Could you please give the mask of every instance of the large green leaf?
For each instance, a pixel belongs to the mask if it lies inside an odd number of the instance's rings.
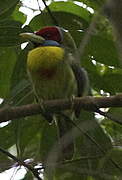
[[[21,50],[21,51],[18,55],[15,67],[14,67],[12,76],[11,87],[15,87],[18,83],[19,82],[24,79],[27,79],[27,75],[26,66],[27,55],[28,51],[25,49],[23,50]]]
[[[88,27],[88,23],[89,23],[91,18],[91,14],[85,9],[71,2],[54,2],[49,6],[52,12],[54,17],[55,17],[58,22],[59,26],[64,27],[64,28],[74,30]],[[55,25],[52,19],[48,13],[47,13],[45,9],[41,14],[34,17],[30,23],[30,27],[34,30],[37,30],[43,27],[43,26],[54,25]],[[45,21],[46,18],[46,23]]]
[[[77,22],[81,22],[81,18],[73,14],[65,12],[53,12],[53,14],[56,18],[59,23],[59,27],[60,26],[66,29],[72,29],[76,30],[77,29],[81,29],[81,25]],[[39,15],[35,16],[32,20],[29,25],[30,25],[30,26],[34,31],[40,29],[45,26],[48,26],[55,25],[51,18],[49,14],[45,12],[44,12]],[[84,28],[88,27],[88,23],[84,20],[82,20],[82,28]],[[46,23],[45,21],[46,18]],[[68,21],[69,23],[66,22]],[[65,18],[65,22],[64,20]]]
[[[0,48],[0,84],[1,82],[0,91],[0,98],[4,98],[9,95],[10,85],[11,87],[11,80],[10,82],[12,74],[16,60],[16,54],[14,49],[12,48]]]
[[[119,60],[117,50],[115,44],[113,40],[103,36],[98,35],[96,36],[91,36],[90,41],[88,43],[87,48],[86,46],[87,52],[87,56],[88,54],[92,56],[93,56],[94,59],[99,62],[110,66],[119,66]]]
[[[40,158],[40,146],[41,138],[42,134],[41,134],[43,126],[44,121],[42,119],[41,115],[36,116],[28,117],[21,119],[16,120],[18,121],[14,121],[12,122],[14,133],[15,131],[16,143],[17,147],[19,154],[18,154],[21,158],[26,159],[33,158],[33,160]]]
[[[50,4],[49,7],[53,12],[65,12],[73,14],[80,17],[82,19],[83,19],[88,22],[90,21],[91,16],[90,12],[86,9],[79,6],[71,2],[54,2]],[[81,23],[82,25],[82,20]]]
[[[90,83],[93,88],[99,92],[101,89],[105,91],[105,92],[109,92],[111,95],[117,93],[115,92],[121,93],[122,91],[122,84],[120,83],[122,78],[122,74],[121,70],[119,70],[115,69],[115,70],[108,67],[106,67],[107,71],[105,73],[101,74],[100,70],[99,72],[99,67],[97,67],[97,65],[92,64],[91,60],[88,60],[90,61],[85,64],[84,62],[85,69],[86,68],[88,71],[89,76],[90,80]]]
[[[121,148],[115,148],[112,150],[107,154],[106,155],[100,162],[99,165],[100,170],[103,174],[104,172],[107,173],[109,175],[113,175],[118,177],[119,176],[120,178],[121,174],[122,160],[122,152]],[[113,164],[111,164],[110,159],[111,159],[119,166],[117,167],[118,166],[113,166]]]
[[[30,44],[26,46],[26,48],[21,51],[18,55],[16,63],[12,73],[11,82],[11,90],[9,98],[11,98],[8,100],[12,101],[13,105],[17,105],[31,103],[33,102],[33,94],[31,84],[28,77],[27,72],[26,63],[28,50],[29,50],[31,45]]]
[[[14,130],[12,125],[10,122],[9,124],[5,126],[0,128],[0,147],[7,149],[14,145],[15,141],[15,135],[13,130]]]
[[[16,6],[19,1],[20,0],[6,0],[2,1],[2,0],[0,2],[0,21],[4,21],[2,20],[10,16],[14,10]]]
[[[9,20],[5,20],[7,21],[0,22],[0,47],[16,46],[21,44],[19,43],[22,43],[22,41],[19,35],[20,33],[31,30],[27,28],[28,27],[22,28],[22,23],[21,23],[17,21]]]
[[[120,71],[112,70],[110,70],[110,72],[107,72],[102,76],[101,81],[102,79],[101,85],[101,89],[103,86],[103,88],[106,92],[110,92],[112,94],[121,93],[122,91],[122,83],[120,83],[122,78],[122,73],[121,69]]]
[[[122,126],[120,124],[116,123],[113,121],[106,119],[102,121],[102,123],[107,132],[109,133],[113,140],[114,145],[117,146],[121,147],[122,145],[122,135],[121,137],[122,131]],[[122,108],[110,108],[108,112],[111,116],[112,117],[116,119],[121,122],[122,122]]]
[[[5,126],[0,128],[0,148],[4,149],[8,151],[8,149],[14,145],[15,143],[15,137],[14,130],[10,122],[9,124]],[[1,158],[0,165],[0,172],[6,170],[10,168],[13,163],[12,162],[6,155],[1,152],[0,153],[0,160]]]
[[[117,92],[119,92],[119,94],[122,90],[122,84],[120,83],[122,78],[122,73],[120,69],[118,67],[120,66],[119,61],[118,55],[116,49],[114,42],[111,36],[107,36],[107,32],[105,35],[97,33],[99,35],[96,35],[92,34],[88,43],[85,48],[83,55],[81,58],[81,62],[82,66],[84,66],[88,72],[91,86],[96,90],[99,91],[102,89],[107,92],[111,92],[109,93],[114,94]],[[83,38],[85,34],[84,32],[74,31],[71,30],[70,32],[72,35],[78,47],[79,45],[79,43],[81,43]],[[93,63],[92,60],[96,60],[96,64]],[[113,68],[112,68],[108,66],[113,66]]]
[[[88,42],[85,48],[83,55],[83,57],[81,57],[82,61],[82,62],[86,63],[87,59],[90,57],[96,61],[103,64],[110,66],[120,67],[120,64],[118,55],[115,43],[113,39],[110,35],[106,33],[102,34],[101,31],[98,31],[96,35],[96,33],[92,33]],[[77,31],[76,29],[74,30],[70,30],[70,32],[74,39],[78,47],[79,47],[79,45],[82,41],[85,35],[85,32]],[[81,49],[80,50],[81,52]]]
[[[100,125],[95,118],[93,113],[84,111],[82,110],[80,114],[80,116],[77,123],[78,128],[77,129],[77,134],[79,131],[79,137],[77,138],[76,149],[76,158],[84,157],[84,161],[82,158],[81,161],[81,168],[85,169],[84,170],[84,172],[87,172],[86,177],[91,175],[92,177],[96,177],[99,179],[98,177],[100,176],[99,171],[97,171],[98,164],[100,159],[105,156],[105,154],[111,150],[112,148],[111,140],[101,127]],[[85,178],[85,173],[83,174],[83,172],[81,171]],[[90,158],[93,157],[95,158]],[[92,170],[92,174],[91,172]],[[77,169],[76,170],[77,172]]]
[[[40,156],[42,161],[45,162],[52,151],[55,152],[57,151],[58,142],[57,133],[57,131],[55,123],[54,123],[51,125],[48,124],[46,120],[44,124],[43,123],[43,128],[41,137],[40,146]],[[55,157],[55,154],[52,153],[52,157],[54,155]],[[56,145],[57,143],[57,146],[54,145]]]

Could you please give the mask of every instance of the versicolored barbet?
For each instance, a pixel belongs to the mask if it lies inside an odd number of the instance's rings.
[[[34,92],[38,101],[42,100],[65,99],[71,99],[72,96],[82,96],[88,93],[88,79],[86,71],[82,68],[80,66],[77,60],[78,56],[77,53],[77,49],[74,41],[69,32],[66,31],[62,28],[55,26],[49,26],[42,29],[34,33],[24,33],[20,35],[25,38],[30,40],[34,45],[33,49],[29,51],[27,61],[27,68],[33,87]],[[45,113],[45,119],[48,115],[53,118],[55,115],[56,122],[58,129],[59,138],[59,142],[61,149],[63,159],[72,159],[74,152],[74,139],[72,131],[73,126],[70,120],[74,120],[75,116],[79,117],[78,116],[79,113],[77,109],[75,110],[69,110],[65,111],[61,114],[57,114],[53,115],[47,111],[47,116]],[[66,134],[67,136],[68,134],[69,142],[65,141]]]

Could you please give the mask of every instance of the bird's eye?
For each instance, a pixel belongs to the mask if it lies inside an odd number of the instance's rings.
[[[50,34],[46,34],[46,37],[49,38],[52,36]]]

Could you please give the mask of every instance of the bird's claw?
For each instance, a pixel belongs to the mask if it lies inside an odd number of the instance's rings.
[[[70,99],[69,99],[71,103],[71,109],[73,112],[74,108],[74,102],[75,96],[73,94]]]

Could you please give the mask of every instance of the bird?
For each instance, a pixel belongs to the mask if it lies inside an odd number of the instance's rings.
[[[88,94],[88,90],[89,82],[87,72],[81,66],[79,62],[79,58],[77,48],[75,43],[71,35],[68,31],[61,27],[57,26],[46,26],[37,31],[33,33],[20,33],[21,37],[29,41],[33,44],[33,48],[28,52],[27,63],[27,69],[36,99],[40,103],[45,100],[64,99],[71,99],[75,96],[83,96]],[[62,158],[67,160],[72,159],[75,150],[74,139],[72,131],[73,125],[71,122],[74,118],[78,118],[80,111],[78,107],[74,109],[65,111],[63,113],[59,113],[55,114],[50,112],[45,112],[45,109],[43,114],[45,118],[50,123],[52,123],[54,118],[58,129],[59,142],[61,149]],[[65,141],[65,137],[68,132],[69,134],[69,142]]]

